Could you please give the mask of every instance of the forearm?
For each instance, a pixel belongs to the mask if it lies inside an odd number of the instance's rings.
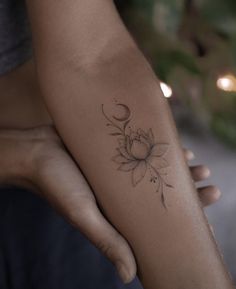
[[[46,38],[42,34],[40,50],[36,44],[36,56],[38,60],[38,70],[45,99],[59,131],[68,147],[82,169],[94,190],[98,200],[104,212],[112,222],[131,244],[138,262],[139,270],[139,276],[145,288],[197,288],[212,289],[233,288],[225,270],[197,199],[195,191],[177,139],[175,127],[167,104],[160,91],[158,83],[149,67],[117,19],[117,31],[123,31],[120,35],[118,48],[109,45],[96,52],[96,57],[91,53],[89,41],[85,41],[89,48],[89,53],[78,45],[79,52],[74,54],[72,58],[50,59],[51,50],[56,40],[46,49]],[[157,144],[164,143],[168,149],[165,153],[165,158],[169,166],[160,170],[160,164],[152,162],[142,149],[137,151],[134,146],[129,153],[139,159],[136,165],[141,162],[141,154],[147,169],[143,178],[144,170],[132,179],[135,169],[127,171],[117,170],[118,164],[110,160],[117,154],[116,149],[123,145],[117,142],[121,138],[131,136],[129,127],[136,132],[140,128],[147,132],[151,127]],[[126,129],[121,129],[121,135],[110,135],[114,128],[110,120],[123,126],[122,120],[131,119]],[[156,183],[150,182],[150,177],[157,176],[160,171],[167,173],[162,183],[162,190]],[[125,104],[126,113],[120,116],[117,103]],[[109,33],[107,33],[107,40],[103,43],[111,43]],[[157,171],[156,176],[149,165],[153,166]],[[33,23],[37,35],[37,23]],[[81,62],[80,55],[86,55]],[[121,121],[114,119],[113,116],[118,117]],[[100,42],[99,37],[97,43],[99,48]],[[132,118],[128,118],[130,110]],[[66,45],[72,44],[72,40]]]
[[[145,288],[156,288],[159,284],[160,288],[198,288],[231,288],[202,212],[199,205],[176,135],[173,121],[166,103],[160,93],[158,84],[144,68],[140,71],[127,64],[125,57],[112,64],[118,68],[123,66],[123,73],[113,74],[111,79],[110,69],[106,72],[100,73],[95,77],[91,75],[81,82],[79,75],[69,76],[64,86],[69,87],[60,94],[61,88],[53,88],[55,95],[47,99],[48,104],[61,135],[87,177],[106,215],[131,244],[138,262],[140,276]],[[129,125],[135,131],[140,128],[147,132],[151,127],[157,143],[168,143],[168,150],[165,157],[170,167],[164,169],[166,182],[174,187],[170,188],[164,185],[165,209],[161,200],[162,190],[156,191],[157,187],[148,179],[152,177],[148,170],[145,177],[137,186],[133,187],[132,182],[132,171],[125,172],[117,170],[119,165],[111,161],[111,158],[117,154],[116,150],[119,146],[118,142],[119,136],[112,136],[108,134],[115,131],[105,124],[109,123],[105,118],[102,112],[102,103],[108,116],[120,114],[115,106],[114,97],[117,102],[128,106],[132,114],[132,119]],[[58,83],[63,83],[61,79]]]

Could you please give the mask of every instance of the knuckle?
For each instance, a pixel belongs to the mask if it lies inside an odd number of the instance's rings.
[[[74,198],[72,198],[72,199],[67,206],[68,208],[68,212],[67,216],[69,220],[69,221],[73,226],[82,230],[86,230],[87,232],[87,228],[89,225],[89,230],[92,230],[94,222],[97,217],[97,212],[98,210],[95,197],[91,194],[79,194]]]
[[[111,235],[110,235],[109,239],[103,240],[97,243],[97,245],[98,249],[104,253],[109,259],[112,259],[117,262],[118,256],[122,255],[122,242],[123,244],[122,239],[119,235],[119,234],[115,232]]]
[[[93,210],[91,201],[88,201],[87,199],[86,203],[83,199],[83,202],[78,201],[75,206],[74,204],[72,209],[71,206],[67,211],[67,218],[68,220],[74,227],[79,228],[83,228],[85,223],[88,216]]]
[[[114,250],[113,246],[114,247],[110,242],[106,241],[101,241],[97,243],[96,246],[102,253],[110,259],[113,259],[114,257]]]

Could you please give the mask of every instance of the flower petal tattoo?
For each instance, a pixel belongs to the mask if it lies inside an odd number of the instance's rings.
[[[130,172],[131,176],[132,184],[135,187],[143,180],[146,175],[149,175],[151,184],[152,182],[155,186],[156,192],[159,192],[161,197],[161,201],[164,207],[167,209],[165,197],[165,187],[174,188],[164,180],[167,174],[165,170],[169,165],[167,161],[164,157],[167,152],[169,147],[169,143],[161,143],[155,142],[154,134],[151,128],[146,131],[140,128],[136,130],[132,130],[131,126],[128,126],[131,121],[131,111],[127,105],[120,103],[116,103],[122,110],[122,115],[118,116],[113,115],[109,116],[105,113],[103,103],[102,106],[102,112],[107,122],[107,126],[111,128],[110,135],[117,138],[117,146],[116,150],[117,154],[112,159],[118,166],[118,171]]]

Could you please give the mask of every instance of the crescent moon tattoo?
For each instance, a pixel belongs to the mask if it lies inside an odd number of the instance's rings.
[[[113,118],[118,121],[125,121],[129,119],[131,114],[130,110],[127,105],[120,103],[119,103],[115,105],[120,106],[124,109],[123,115],[118,117],[119,116],[112,115]]]

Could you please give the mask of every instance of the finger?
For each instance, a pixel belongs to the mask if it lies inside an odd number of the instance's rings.
[[[184,155],[186,160],[189,161],[193,160],[195,157],[194,153],[190,150],[185,148],[183,149]]]
[[[199,166],[194,166],[190,167],[190,171],[192,176],[192,179],[197,182],[197,181],[201,181],[209,177],[210,176],[210,172],[209,168],[203,165],[197,165]]]
[[[208,206],[214,203],[220,199],[221,194],[220,190],[216,187],[211,185],[204,187],[198,189],[198,194],[201,202],[204,207]]]
[[[124,283],[129,283],[136,276],[136,263],[131,249],[127,242],[112,226],[104,217],[97,207],[95,198],[89,186],[81,173],[75,164],[65,152],[62,157],[61,155],[54,161],[50,158],[50,164],[47,164],[46,169],[41,169],[40,178],[41,186],[46,193],[45,195],[49,200],[53,206],[57,208],[64,216],[88,238],[95,246],[105,254],[116,267],[120,276]]]

